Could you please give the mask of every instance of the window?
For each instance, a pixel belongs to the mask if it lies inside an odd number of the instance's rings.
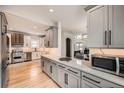
[[[83,43],[81,42],[76,42],[75,47],[75,51],[80,50],[82,51],[83,49]]]
[[[37,40],[32,40],[32,44],[31,42],[32,46],[32,48],[37,48],[38,47],[38,43]]]

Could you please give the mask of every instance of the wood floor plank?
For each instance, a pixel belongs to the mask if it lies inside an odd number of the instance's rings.
[[[59,86],[50,79],[46,74],[42,72],[41,67],[40,60],[35,60],[33,61],[22,63],[9,65],[9,81],[8,88],[59,88]]]

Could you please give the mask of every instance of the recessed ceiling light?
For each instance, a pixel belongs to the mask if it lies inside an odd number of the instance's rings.
[[[33,26],[34,29],[38,28],[36,27],[38,26]]]
[[[49,9],[49,12],[54,12],[54,10],[53,9]]]
[[[9,30],[13,30],[14,29],[10,27]]]

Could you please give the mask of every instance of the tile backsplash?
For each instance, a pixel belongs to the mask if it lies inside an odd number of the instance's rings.
[[[112,55],[115,56],[113,55],[118,56],[124,56],[124,49],[90,49],[90,54],[94,54],[107,55]]]

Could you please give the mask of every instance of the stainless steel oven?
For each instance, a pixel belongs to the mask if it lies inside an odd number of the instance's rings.
[[[106,72],[117,75],[122,76],[124,77],[124,58],[115,57],[111,57],[99,56],[92,56],[92,67],[95,69]]]
[[[24,54],[22,50],[20,51],[19,52],[16,48],[16,50],[12,52],[12,63],[15,63],[13,64],[18,63],[25,61],[24,60]]]
[[[119,61],[120,67],[119,65],[120,70],[120,74],[119,72],[120,76],[123,76],[124,78],[124,58],[120,58]]]

